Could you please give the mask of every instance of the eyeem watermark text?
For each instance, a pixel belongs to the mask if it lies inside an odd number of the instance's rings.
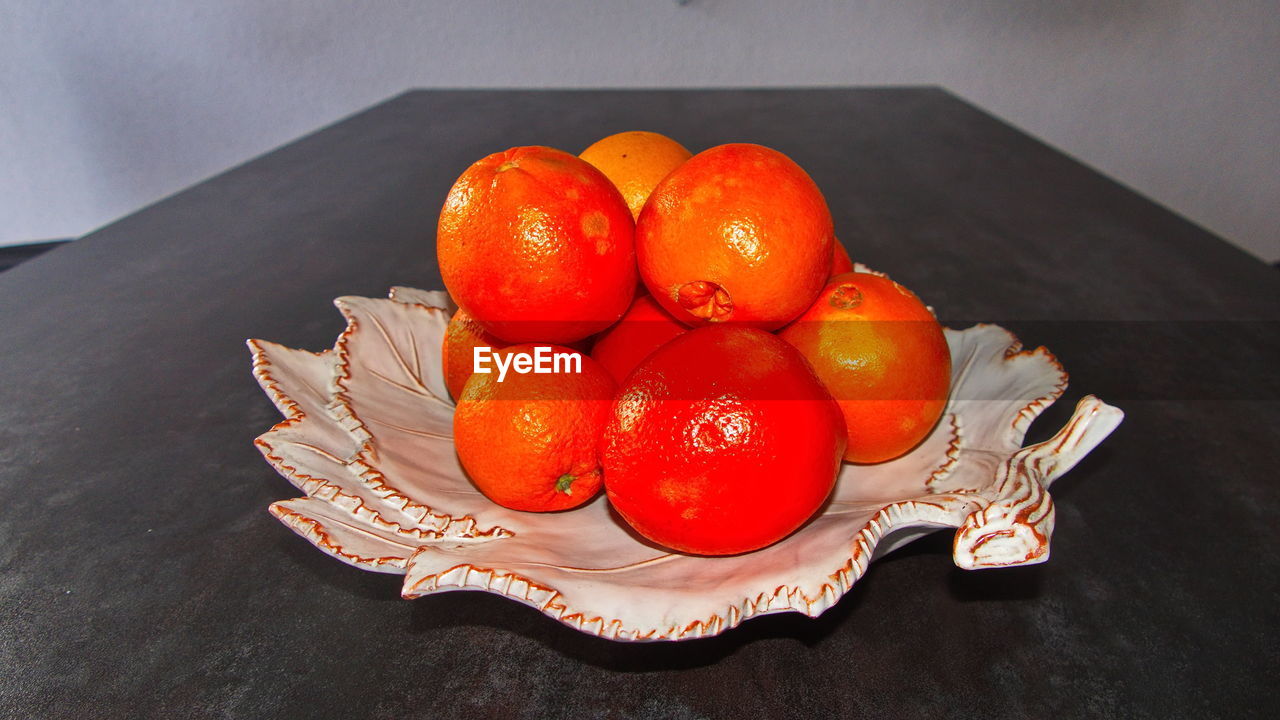
[[[541,346],[534,348],[532,353],[522,352],[494,354],[492,347],[478,346],[473,349],[473,373],[491,373],[495,366],[498,373],[498,382],[503,382],[509,369],[519,374],[581,373],[582,359],[580,354],[572,352],[555,352],[550,347]]]

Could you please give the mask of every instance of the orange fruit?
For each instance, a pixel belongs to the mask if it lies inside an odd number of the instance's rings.
[[[692,157],[658,184],[636,223],[636,245],[641,277],[653,296],[676,318],[691,325],[713,322],[738,322],[772,331],[804,312],[828,278],[833,256],[833,223],[827,204],[813,180],[795,163],[777,150],[750,144],[729,144],[711,148]]]
[[[868,273],[847,273],[832,278],[809,310],[778,334],[806,357],[843,411],[848,437],[845,460],[858,463],[876,463],[903,455],[926,437],[941,417],[949,393],[951,357],[942,328],[927,307],[911,291],[888,278]]]
[[[642,295],[635,300],[631,307],[619,322],[598,336],[590,355],[608,371],[620,384],[632,370],[651,353],[674,338],[687,332],[689,328],[673,318],[659,306],[652,296]]]
[[[561,346],[520,344],[494,352],[494,365],[503,361],[510,367],[504,379],[494,366],[488,373],[476,372],[467,381],[456,406],[453,424],[455,449],[464,469],[481,492],[496,503],[519,511],[553,511],[576,507],[590,500],[600,490],[602,479],[597,447],[608,419],[615,388],[614,380],[598,363],[576,351]],[[518,373],[520,354],[536,359],[535,352],[547,352],[554,362],[557,353],[580,363],[580,372]]]
[[[571,343],[614,324],[629,307],[637,280],[633,241],[635,224],[625,202],[608,178],[587,162],[559,150],[543,147],[518,147],[483,158],[467,169],[451,188],[440,215],[437,234],[437,253],[443,282],[456,303],[490,333],[508,342]]]
[[[853,263],[847,250],[843,244],[836,238],[834,238],[833,245],[833,257],[830,273],[831,277],[853,271]]]
[[[465,310],[459,309],[451,318],[443,337],[442,358],[445,383],[451,396],[456,399],[461,396],[464,385],[473,373],[474,365],[474,348],[478,347],[503,348],[506,344],[483,329]]]
[[[833,488],[846,441],[840,409],[797,350],[773,334],[741,325],[712,325],[683,334],[655,351],[622,382],[600,447],[608,499],[620,515],[641,535],[659,544],[688,554],[719,555],[742,553],[770,545],[795,531],[821,507]]]
[[[464,310],[458,309],[451,318],[444,335],[442,346],[442,361],[445,382],[450,395],[456,399],[460,397],[466,381],[473,373],[475,360],[474,349],[478,347],[486,347],[496,350],[504,347],[508,344],[488,332]],[[589,344],[590,337],[567,345],[572,349],[581,352],[585,352]]]
[[[634,217],[638,217],[653,188],[673,170],[693,155],[681,144],[661,134],[647,131],[627,131],[608,136],[596,142],[583,151],[579,156],[603,172],[616,186],[626,201]]]

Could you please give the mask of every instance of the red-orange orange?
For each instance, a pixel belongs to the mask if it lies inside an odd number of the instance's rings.
[[[820,508],[834,486],[846,438],[839,409],[798,351],[773,334],[740,325],[716,325],[692,330],[661,347],[636,368],[621,385],[603,441],[601,455],[608,498],[615,509],[638,533],[666,547],[693,554],[724,555],[745,552],[772,544],[796,530]]]
[[[476,373],[467,381],[456,405],[453,427],[455,448],[462,465],[478,489],[493,501],[508,508],[527,511],[551,511],[572,508],[589,501],[599,490],[603,481],[597,448],[609,416],[616,383],[596,361],[562,346],[542,346],[555,353],[572,353],[581,359],[581,372],[558,372],[543,374],[509,372],[500,382],[498,372]],[[533,353],[538,346],[524,343],[494,352],[503,357]]]
[[[465,384],[472,374],[474,367],[474,348],[479,347],[501,348],[506,344],[482,328],[465,310],[459,309],[451,318],[444,335],[442,351],[442,360],[445,382],[451,396],[456,399],[460,397]]]
[[[652,352],[676,337],[688,331],[688,327],[678,322],[659,306],[652,296],[643,295],[636,298],[629,310],[617,324],[600,334],[593,347],[591,354],[619,383]]]
[[[729,144],[711,148],[692,157],[657,185],[637,220],[636,245],[641,277],[657,301],[676,318],[692,326],[712,322],[734,322],[772,330],[795,318],[808,307],[829,276],[833,255],[833,225],[826,202],[813,180],[792,160],[776,150],[753,144]]]
[[[843,412],[849,439],[844,459],[859,463],[875,463],[898,457],[917,445],[939,421],[949,393],[951,358],[943,330],[929,310],[910,290],[886,277],[856,272],[833,277],[809,309],[778,335],[798,349],[808,360]]]
[[[467,169],[452,186],[440,215],[437,233],[437,252],[443,281],[456,303],[490,333],[508,342],[539,342],[570,343],[602,330],[617,321],[630,305],[637,279],[634,251],[634,222],[625,202],[610,180],[589,163],[559,150],[543,147],[518,147],[483,158]]]
[[[833,257],[830,273],[831,277],[853,271],[853,263],[847,250],[843,244],[836,238],[833,243]]]

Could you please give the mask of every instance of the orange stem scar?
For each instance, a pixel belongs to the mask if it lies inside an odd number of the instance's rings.
[[[726,321],[733,312],[733,303],[727,291],[716,283],[705,281],[694,281],[680,286],[677,295],[677,300],[681,307],[696,317],[712,321]]]

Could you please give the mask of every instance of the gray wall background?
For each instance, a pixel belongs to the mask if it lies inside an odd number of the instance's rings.
[[[6,0],[0,7],[0,245],[83,233],[194,182],[410,87],[657,87],[940,84],[1266,259],[1280,259],[1280,2],[1029,0],[891,0],[874,2],[726,0],[344,2],[233,0],[181,2]]]

